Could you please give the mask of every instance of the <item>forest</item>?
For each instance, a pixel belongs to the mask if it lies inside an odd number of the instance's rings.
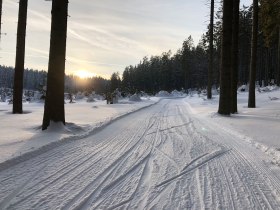
[[[102,94],[108,92],[110,87],[110,81],[101,77],[80,78],[79,76],[73,75],[65,75],[65,92],[75,94],[80,91],[81,92],[90,92],[94,91],[98,94]],[[34,90],[41,91],[46,86],[47,80],[47,72],[42,70],[41,71],[32,69],[25,69],[23,79],[23,88],[27,90]],[[0,66],[0,88],[8,88],[13,89],[14,71],[14,67]]]
[[[220,93],[220,103],[218,113],[227,115],[237,112],[236,93],[237,87],[244,84],[249,86],[249,92],[248,107],[255,107],[255,85],[264,86],[271,84],[280,85],[280,0],[254,0],[250,7],[240,6],[240,1],[225,1],[217,2],[211,0],[209,4],[209,24],[196,47],[191,35],[184,41],[181,48],[174,53],[170,51],[164,52],[160,55],[146,56],[136,65],[127,66],[121,75],[117,72],[113,73],[109,81],[100,77],[89,78],[82,82],[75,76],[65,76],[66,39],[67,35],[68,0],[60,1],[56,0],[52,1],[52,17],[48,73],[42,71],[24,70],[24,61],[27,7],[27,0],[20,0],[19,7],[16,62],[14,71],[9,67],[1,67],[0,86],[13,88],[13,113],[22,113],[22,94],[23,88],[32,89],[37,89],[47,86],[43,130],[48,127],[50,120],[65,122],[64,109],[64,92],[91,91],[102,93],[113,92],[116,88],[127,93],[142,91],[153,94],[161,90],[182,90],[186,92],[190,89],[207,89],[207,98],[212,99],[212,88],[216,88]],[[2,9],[2,0],[0,4]]]
[[[166,90],[170,91],[176,89],[178,90],[195,88],[202,89],[207,87],[208,81],[210,27],[210,26],[210,24],[206,32],[201,38],[199,43],[195,46],[191,35],[184,41],[181,48],[173,54],[171,51],[165,52],[160,55],[145,57],[136,65],[126,67],[122,75],[122,79],[115,72],[110,79],[120,82],[113,82],[113,89],[117,88],[121,88],[131,92],[138,90],[143,90],[150,93],[154,93],[162,90]],[[260,8],[257,52],[256,79],[257,85],[266,86],[271,83],[279,84],[279,29],[278,31],[279,23],[274,19],[273,10],[278,13],[279,19],[279,0],[277,7],[271,6],[273,1],[268,1],[264,4],[260,4]],[[239,12],[238,59],[238,86],[248,84],[249,80],[252,30],[253,5],[249,7],[242,7]],[[215,20],[213,34],[213,83],[214,87],[218,88],[220,84],[220,71],[222,35],[222,4],[221,2],[215,14]]]

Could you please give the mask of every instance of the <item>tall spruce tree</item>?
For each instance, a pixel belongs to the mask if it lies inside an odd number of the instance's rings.
[[[23,81],[24,68],[25,50],[25,42],[26,32],[27,12],[28,0],[20,0],[19,5],[18,23],[17,34],[16,58],[15,65],[14,83],[13,96],[13,113],[16,114],[20,114],[23,112],[22,107]]]
[[[214,19],[214,0],[211,0],[210,11],[210,17],[209,34],[209,57],[208,72],[208,76],[207,93],[207,98],[210,99],[212,98],[212,93],[213,75],[213,37]]]
[[[258,30],[258,0],[253,0],[253,20],[252,31],[251,50],[251,54],[250,71],[249,86],[249,90],[248,107],[250,108],[254,108],[256,107],[255,90],[256,73],[257,57],[257,50]]]
[[[47,129],[51,121],[56,122],[61,122],[65,124],[64,94],[64,83],[65,67],[66,47],[67,29],[68,7],[68,0],[52,0],[52,10],[51,33],[50,44],[49,61],[47,83],[47,90],[45,104],[43,121],[42,128],[43,130]]]
[[[231,69],[231,113],[237,113],[237,93],[238,73],[238,50],[239,30],[239,8],[240,0],[235,0],[233,4],[233,10],[232,37],[232,55],[231,60],[232,58]]]
[[[220,83],[220,96],[218,113],[221,114],[226,115],[230,115],[231,111],[231,68],[232,36],[232,28],[233,6],[233,0],[224,0],[223,3],[223,13],[222,34],[222,50],[221,54]]]

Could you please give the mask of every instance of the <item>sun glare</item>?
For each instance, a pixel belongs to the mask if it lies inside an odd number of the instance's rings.
[[[89,77],[94,77],[95,75],[95,74],[84,70],[80,70],[78,71],[74,74],[82,79],[91,78]]]

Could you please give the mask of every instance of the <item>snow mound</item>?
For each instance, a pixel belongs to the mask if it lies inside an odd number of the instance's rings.
[[[164,90],[160,91],[156,94],[156,97],[170,97],[170,93],[169,93],[166,91],[162,91]]]
[[[94,96],[92,94],[88,96],[87,101],[88,102],[95,102]]]
[[[174,90],[171,92],[171,96],[176,97],[182,97],[184,94],[182,92],[175,90]]]
[[[133,95],[129,97],[129,101],[133,101],[137,102],[142,101],[139,94],[133,94]]]
[[[279,87],[275,85],[270,85],[272,86],[259,87],[258,90],[260,93],[265,92],[269,92],[274,91],[279,89]]]

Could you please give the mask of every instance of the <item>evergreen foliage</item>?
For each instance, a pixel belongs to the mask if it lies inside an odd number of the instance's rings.
[[[137,66],[129,66],[125,68],[122,77],[122,89],[127,92],[134,93],[141,90],[150,93],[155,93],[161,90],[165,90],[170,91],[175,89],[179,90],[183,89],[207,87],[207,53],[204,45],[202,41],[195,48],[191,35],[184,42],[182,48],[177,51],[173,56],[171,51],[166,52],[159,56],[144,57]]]
[[[94,91],[98,94],[106,93],[108,85],[109,85],[109,80],[105,79],[101,77],[94,77],[81,79],[80,77],[73,75],[65,75],[65,92],[71,93],[84,92],[89,92]],[[23,86],[24,90],[42,90],[45,85],[46,87],[47,81],[47,72],[42,70],[41,71],[30,69],[24,69]],[[0,65],[0,88],[13,88],[14,68]]]

